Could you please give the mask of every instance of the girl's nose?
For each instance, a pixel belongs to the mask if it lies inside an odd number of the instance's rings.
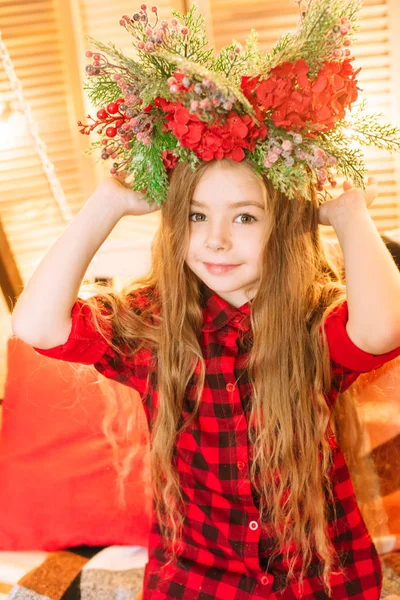
[[[229,234],[224,231],[221,230],[217,231],[209,232],[206,238],[206,246],[210,249],[215,250],[226,249],[230,247],[231,243]]]

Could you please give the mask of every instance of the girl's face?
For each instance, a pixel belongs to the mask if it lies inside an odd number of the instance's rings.
[[[249,168],[232,165],[221,167],[218,162],[206,170],[195,189],[190,207],[190,218],[189,243],[186,258],[187,265],[204,283],[232,305],[238,307],[247,302],[256,292],[261,272],[261,252],[266,229],[267,217],[265,209],[265,198],[266,190],[264,185]]]

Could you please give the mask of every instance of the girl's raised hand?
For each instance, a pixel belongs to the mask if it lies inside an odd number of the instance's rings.
[[[367,186],[365,191],[360,188],[354,188],[348,180],[343,183],[344,193],[337,197],[323,203],[319,208],[319,224],[324,225],[331,225],[334,218],[339,216],[345,212],[349,214],[360,210],[364,210],[370,206],[378,195],[376,180],[372,177],[369,177]]]
[[[137,216],[146,214],[160,210],[154,201],[150,206],[144,194],[131,189],[130,184],[133,178],[125,170],[106,179],[99,184],[98,189],[109,197],[110,202],[116,203],[120,205],[121,216],[125,216],[132,215]]]

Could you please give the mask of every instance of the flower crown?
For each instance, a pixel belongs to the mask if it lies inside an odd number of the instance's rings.
[[[361,0],[293,0],[299,5],[300,21],[297,31],[280,38],[269,54],[261,52],[257,43],[257,34],[253,28],[244,47],[234,40],[215,56],[212,49],[206,49],[205,22],[194,4],[185,16],[173,9],[173,19],[158,21],[158,7],[143,4],[133,16],[124,15],[119,22],[132,36],[137,51],[134,58],[126,56],[111,43],[105,44],[88,38],[98,52],[85,52],[93,63],[86,66],[85,87],[93,104],[100,109],[90,125],[79,124],[81,133],[88,134],[96,130],[101,138],[91,144],[90,152],[101,147],[101,159],[112,161],[111,174],[123,171],[133,174],[132,189],[145,192],[149,204],[154,200],[159,207],[165,202],[169,185],[168,172],[180,161],[187,161],[193,169],[202,161],[230,158],[238,163],[248,157],[257,173],[265,173],[273,186],[291,198],[298,192],[308,199],[309,183],[314,182],[318,190],[327,192],[325,185],[337,186],[336,175],[344,175],[363,189],[366,170],[361,146],[372,145],[393,152],[400,147],[400,128],[379,123],[380,114],[367,114],[365,100],[353,111],[348,110],[358,100],[357,71],[353,67],[352,46],[357,14],[362,4]]]

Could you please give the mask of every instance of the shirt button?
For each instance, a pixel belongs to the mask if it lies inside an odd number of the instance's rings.
[[[236,386],[234,384],[230,383],[229,382],[226,386],[226,390],[229,392],[230,392],[234,391]]]
[[[263,576],[260,581],[263,585],[267,585],[269,583],[269,579],[268,576]]]
[[[251,521],[249,524],[250,529],[255,530],[259,529],[258,528],[258,523],[255,521]]]
[[[243,470],[245,467],[245,463],[242,461],[238,461],[237,464],[237,466],[239,470]]]

